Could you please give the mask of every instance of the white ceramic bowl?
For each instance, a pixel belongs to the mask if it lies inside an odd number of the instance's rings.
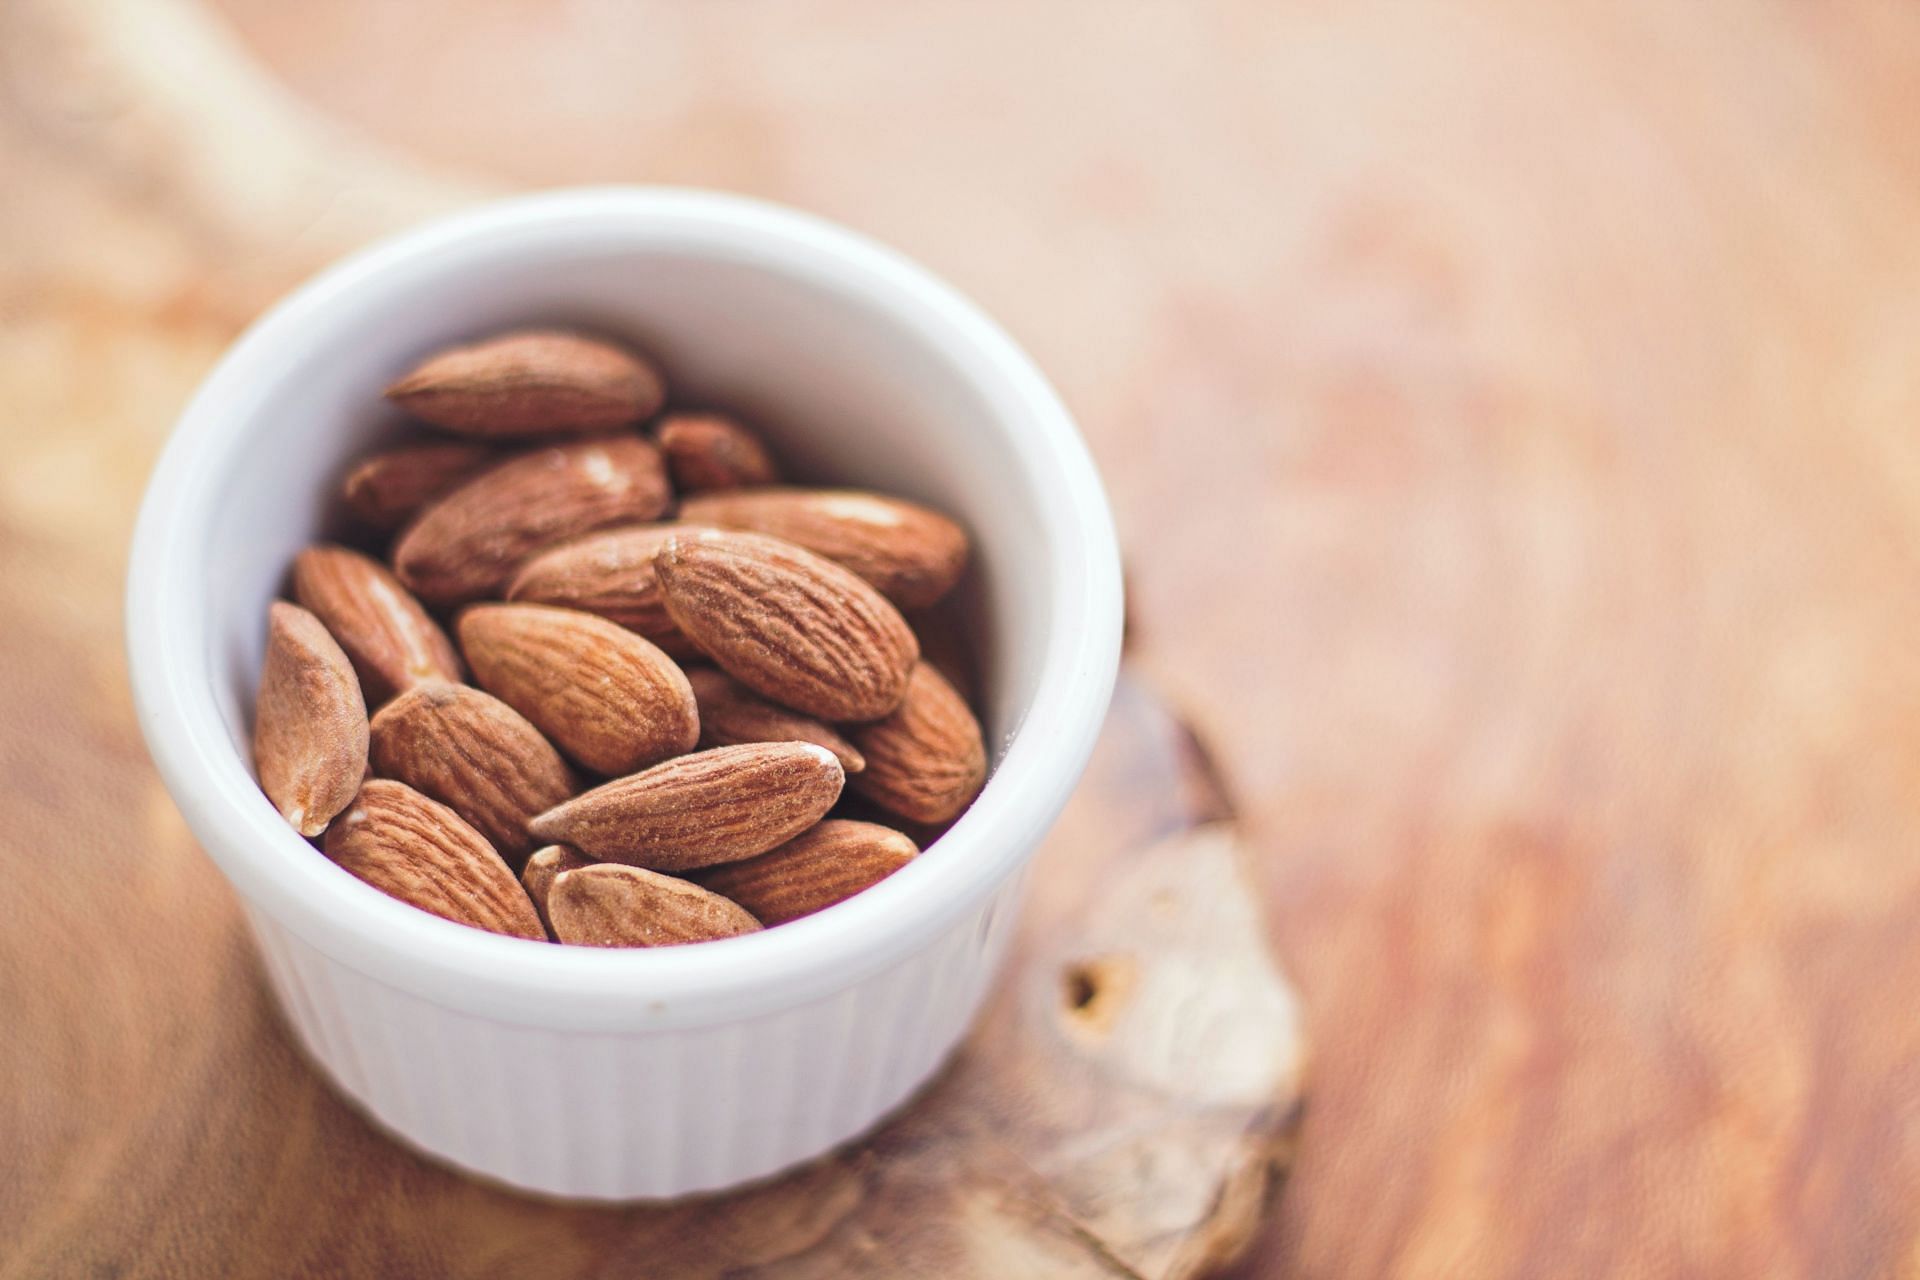
[[[508,200],[443,220],[348,258],[279,304],[236,343],[185,411],[151,479],[134,541],[128,597],[128,648],[140,723],[155,761],[194,833],[240,893],[272,985],[298,1038],[328,1075],[379,1123],[429,1154],[516,1187],[569,1198],[667,1197],[774,1174],[866,1130],[928,1079],[963,1034],[1005,949],[1027,861],[1081,774],[1108,701],[1120,647],[1121,589],[1111,517],[1090,458],[1057,396],[1010,338],[954,291],[891,251],[805,215],[733,197],[665,189],[586,189]],[[398,903],[337,868],[288,829],[256,787],[247,733],[267,607],[296,551],[318,534],[342,469],[394,425],[379,390],[423,352],[510,326],[551,320],[623,334],[660,361],[678,395],[735,407],[765,431],[798,472],[920,498],[963,519],[977,542],[967,593],[984,667],[982,708],[995,768],[981,798],[925,856],[866,893],[818,915],[748,937],[679,948],[617,951],[544,945],[463,928]]]

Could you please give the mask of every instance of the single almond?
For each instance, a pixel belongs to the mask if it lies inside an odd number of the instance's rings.
[[[847,774],[857,773],[865,767],[863,757],[845,737],[823,722],[764,700],[725,674],[712,668],[696,667],[686,673],[699,708],[700,746],[709,747],[765,742],[799,741],[816,743],[833,753]]]
[[[423,421],[469,436],[491,438],[583,433],[634,423],[655,413],[665,398],[664,384],[656,368],[633,352],[605,341],[563,331],[521,331],[438,352],[388,388],[386,396]]]
[[[685,499],[680,512],[685,521],[768,534],[791,541],[850,569],[902,608],[923,608],[942,598],[955,584],[966,566],[969,550],[968,537],[957,523],[933,510],[911,502],[859,490],[779,488],[760,488],[699,494]]]
[[[911,861],[919,851],[907,835],[883,825],[829,818],[774,850],[747,860],[717,866],[695,874],[695,882],[741,905],[768,927],[817,912],[865,890]]]
[[[597,865],[561,872],[553,882],[547,902],[555,938],[562,943],[601,947],[656,947],[708,941],[759,931],[760,923],[743,908],[725,898],[689,882],[636,867],[620,865]]]
[[[487,841],[448,807],[397,781],[377,779],[365,783],[351,804],[329,828],[323,846],[328,857],[361,880],[403,902],[456,923],[511,936],[544,941],[546,934],[524,889]]]
[[[656,428],[656,438],[665,455],[677,490],[686,493],[775,484],[780,478],[774,459],[758,436],[734,420],[723,415],[682,413],[666,416]]]
[[[555,879],[563,872],[595,865],[593,861],[564,846],[549,845],[534,852],[528,859],[521,873],[520,879],[542,922],[552,937],[552,925],[548,910],[549,895]]]
[[[295,559],[292,578],[296,599],[322,621],[352,662],[368,701],[376,705],[424,680],[458,681],[463,676],[460,661],[449,639],[421,605],[382,564],[353,550],[333,545],[316,545],[301,552]]]
[[[290,825],[306,837],[318,835],[353,798],[366,769],[369,733],[364,698],[348,657],[316,616],[297,605],[275,600],[270,607],[266,648],[256,706],[253,746],[257,774],[263,791]]]
[[[535,845],[526,828],[531,818],[572,796],[576,782],[560,755],[534,725],[502,700],[466,685],[427,681],[394,699],[372,719],[371,756],[376,773],[405,783],[449,807],[480,832],[510,864],[526,856]]]
[[[830,751],[813,744],[792,742],[723,747],[682,756],[583,793],[532,820],[531,831],[541,840],[567,844],[592,857],[671,872],[747,858],[776,847],[813,825],[832,807],[844,784],[843,770]]]
[[[655,558],[667,611],[685,635],[729,674],[768,699],[829,721],[856,721],[880,718],[898,705],[918,654],[917,640],[895,607],[864,581],[846,569],[792,543],[752,533],[696,530],[670,536]]]
[[[564,752],[591,770],[604,774],[625,774],[694,748],[699,736],[697,706],[686,676],[670,657],[644,637],[605,619],[575,610],[528,604],[482,604],[466,609],[456,623],[461,645],[479,683],[527,717]]]
[[[402,446],[366,457],[349,472],[342,486],[342,500],[359,521],[377,532],[391,532],[401,527],[422,508],[499,459],[498,451],[484,445],[456,442],[437,442]]]
[[[608,529],[569,540],[531,557],[515,575],[504,593],[509,601],[561,606],[599,615],[646,637],[674,657],[689,657],[698,653],[669,617],[659,590],[653,558],[667,538],[686,527],[672,523]]]
[[[558,541],[612,525],[653,520],[665,511],[672,497],[658,449],[635,436],[618,435],[537,449],[495,465],[425,508],[400,537],[393,553],[398,578],[430,605],[459,604],[497,592],[530,555]]]
[[[882,720],[852,728],[849,735],[865,756],[868,767],[853,780],[855,791],[890,811],[920,823],[941,823],[960,813],[978,795],[986,777],[986,755],[981,727],[963,699],[934,668],[923,662],[915,667],[905,699],[897,710]]]

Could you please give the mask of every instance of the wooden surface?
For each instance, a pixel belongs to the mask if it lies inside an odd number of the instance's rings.
[[[53,0],[0,5],[0,158],[34,180],[0,183],[10,461],[0,476],[8,573],[42,582],[47,615],[6,619],[14,677],[72,691],[19,713],[5,737],[18,862],[106,866],[65,820],[78,802],[155,806],[129,738],[108,739],[89,790],[28,748],[47,722],[121,723],[111,601],[129,500],[166,422],[230,330],[300,273],[371,231],[466,191],[531,182],[630,179],[716,184],[794,201],[875,232],[929,262],[999,314],[1062,385],[1109,480],[1130,558],[1138,658],[1198,721],[1242,807],[1279,951],[1302,988],[1315,1074],[1296,1166],[1250,1271],[1261,1276],[1877,1275],[1920,1272],[1920,647],[1920,9],[1890,0],[1827,4],[1410,2],[888,6],[865,0],[821,6],[225,2],[225,32],[183,5],[117,0],[82,40]],[[107,956],[93,999],[130,999],[114,977],[171,952]],[[152,871],[155,900],[190,890]],[[256,96],[240,118],[202,105]],[[294,128],[302,147],[250,147]]]

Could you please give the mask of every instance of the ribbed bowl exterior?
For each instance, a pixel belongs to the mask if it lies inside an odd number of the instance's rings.
[[[257,909],[247,911],[272,988],[300,1043],[325,1073],[380,1126],[432,1158],[517,1189],[563,1198],[607,1200],[666,1198],[738,1185],[803,1163],[870,1129],[932,1076],[964,1035],[1005,953],[1024,877],[1018,876],[907,960],[821,999],[750,1019],[701,1027],[617,1033],[582,1033],[493,1020],[453,1010],[379,982],[314,948]]]

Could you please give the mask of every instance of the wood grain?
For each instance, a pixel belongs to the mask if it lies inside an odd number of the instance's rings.
[[[50,3],[0,7],[10,86],[0,145],[37,179],[7,184],[1,245],[14,408],[9,435],[0,517],[49,579],[54,609],[105,614],[125,505],[173,408],[230,328],[307,267],[389,220],[491,184],[614,178],[708,183],[782,197],[872,230],[936,266],[999,314],[1059,382],[1089,433],[1130,548],[1137,655],[1214,743],[1254,839],[1277,944],[1302,984],[1317,1068],[1296,1171],[1253,1270],[1263,1276],[1879,1275],[1920,1272],[1920,1029],[1906,1007],[1920,974],[1920,657],[1920,239],[1920,10],[1883,0],[1820,5],[1450,2],[1099,4],[724,6],[222,2],[237,34],[318,118],[250,70],[264,120],[310,140],[238,161],[248,126],[182,128],[125,111],[129,93],[194,126],[220,35],[171,6],[118,2],[106,47],[64,45]],[[66,717],[111,724],[120,697],[104,638]],[[70,471],[113,500],[73,501]],[[43,761],[9,759],[8,777],[43,777]]]

